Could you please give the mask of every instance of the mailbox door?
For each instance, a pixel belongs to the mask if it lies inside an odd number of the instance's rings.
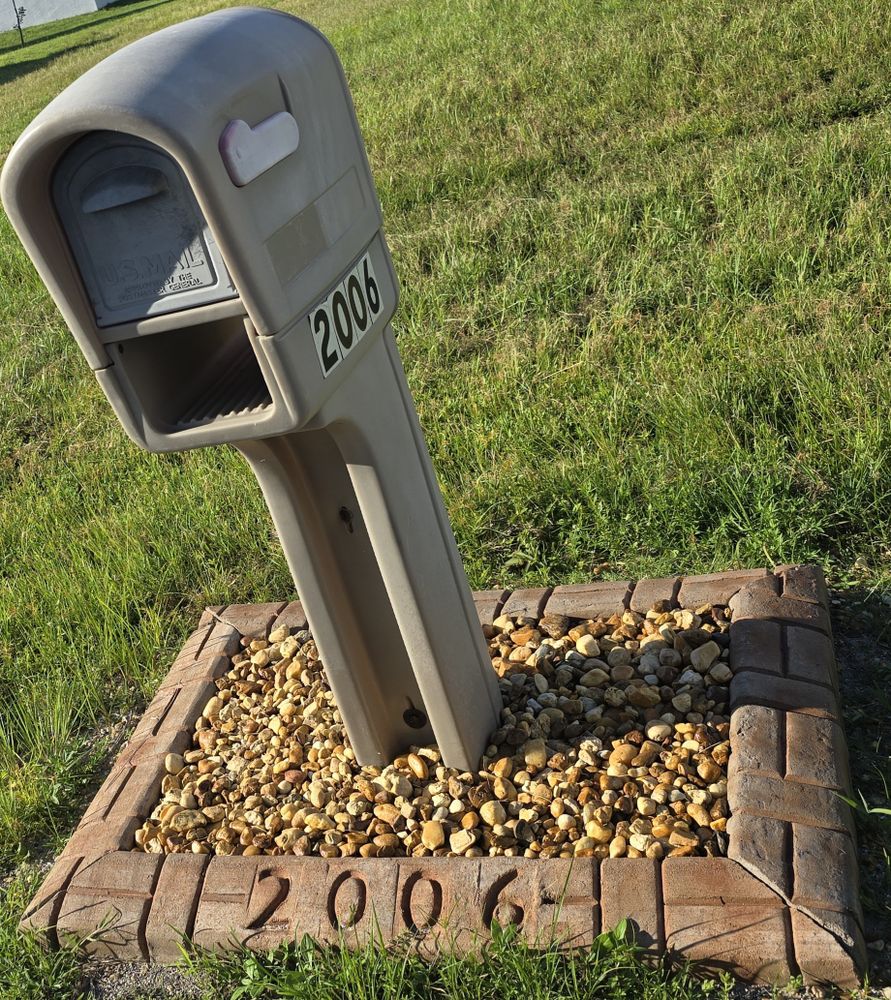
[[[153,144],[123,133],[97,131],[74,143],[57,165],[53,180],[53,199],[94,310],[99,328],[234,297],[236,292],[216,244],[182,170],[170,156]]]

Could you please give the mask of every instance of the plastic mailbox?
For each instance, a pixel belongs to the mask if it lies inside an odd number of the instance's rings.
[[[230,442],[242,452],[261,484],[359,762],[381,764],[414,743],[436,740],[449,767],[474,768],[498,719],[501,698],[389,325],[399,292],[383,233],[380,209],[343,71],[328,41],[310,25],[276,10],[226,9],[166,29],[128,46],[86,73],[50,104],[20,136],[2,171],[2,198],[11,220],[130,438],[151,451],[171,451]]]

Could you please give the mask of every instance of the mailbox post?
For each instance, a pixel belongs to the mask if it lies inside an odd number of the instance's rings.
[[[437,740],[448,766],[473,769],[499,719],[499,691],[390,328],[399,295],[372,178],[343,72],[330,43],[308,24],[278,11],[237,7],[178,24],[132,44],[91,69],[40,113],[15,144],[2,173],[2,196],[6,211],[130,438],[157,453],[230,442],[244,454],[262,488],[359,762],[382,764],[413,743]]]

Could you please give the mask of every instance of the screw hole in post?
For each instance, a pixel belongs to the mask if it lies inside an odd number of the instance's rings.
[[[410,708],[403,713],[403,719],[407,726],[413,729],[422,729],[429,723],[425,713],[415,708],[409,700]]]
[[[353,513],[345,506],[340,508],[339,513],[340,520],[341,520],[349,533],[354,533],[353,518]]]

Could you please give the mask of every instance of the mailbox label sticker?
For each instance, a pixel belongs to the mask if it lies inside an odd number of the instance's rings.
[[[382,306],[380,289],[375,277],[369,254],[367,252],[341,283],[318,305],[309,312],[309,320],[323,376],[327,377],[345,357],[371,326],[381,311]]]

